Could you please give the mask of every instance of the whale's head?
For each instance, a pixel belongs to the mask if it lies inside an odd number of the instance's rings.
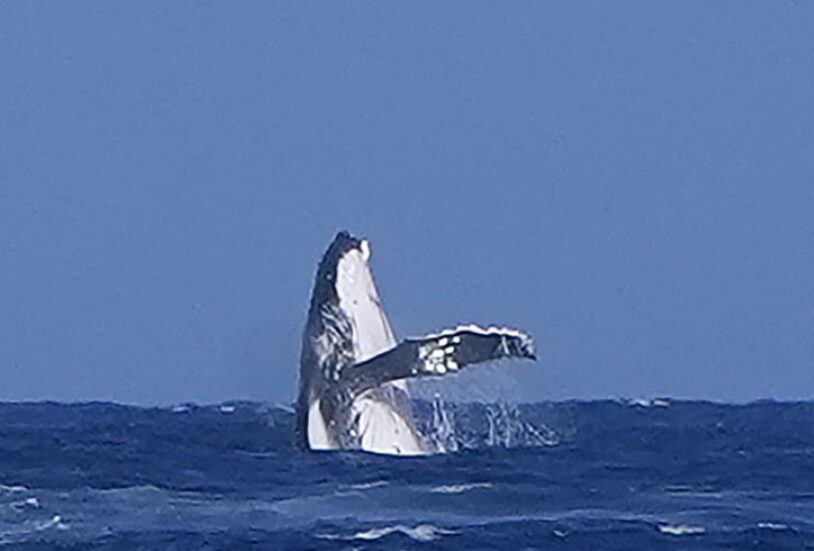
[[[349,326],[355,362],[363,361],[395,345],[396,341],[380,300],[370,264],[371,246],[368,240],[354,237],[345,231],[338,233],[326,252],[319,266],[311,306],[311,316],[321,315],[323,324],[332,322],[331,315],[342,318],[339,323],[345,323]]]
[[[353,236],[346,231],[341,231],[336,236],[324,255],[319,265],[312,301],[323,302],[327,300],[341,300],[341,298],[349,298],[354,291],[355,283],[362,277],[372,278],[369,262],[371,250],[369,242],[365,239],[360,239]]]

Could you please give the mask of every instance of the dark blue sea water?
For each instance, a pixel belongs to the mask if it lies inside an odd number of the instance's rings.
[[[14,548],[73,549],[332,549],[370,548],[655,549],[797,549],[814,547],[814,403],[758,403],[738,405],[667,401],[636,402],[601,401],[548,403],[523,406],[419,404],[420,415],[429,432],[452,452],[423,458],[392,458],[352,452],[304,453],[292,446],[293,413],[289,409],[254,403],[150,409],[100,403],[66,405],[51,403],[0,404],[0,544]]]

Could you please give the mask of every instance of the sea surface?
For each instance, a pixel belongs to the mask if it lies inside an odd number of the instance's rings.
[[[356,452],[305,453],[292,446],[293,411],[287,407],[241,402],[205,406],[181,405],[170,408],[141,408],[114,404],[0,403],[0,547],[27,549],[627,549],[814,549],[814,402],[792,403],[759,402],[743,405],[662,400],[563,402],[522,405],[450,404],[439,401],[417,403],[423,427],[447,453],[417,458],[395,458]]]

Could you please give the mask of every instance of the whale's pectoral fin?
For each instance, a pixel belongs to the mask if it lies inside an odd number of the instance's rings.
[[[407,339],[395,347],[343,371],[343,382],[356,394],[388,382],[401,379],[444,375],[456,371],[468,365],[505,358],[517,358],[536,359],[533,342],[529,335],[519,330],[494,327],[463,326],[423,337]]]

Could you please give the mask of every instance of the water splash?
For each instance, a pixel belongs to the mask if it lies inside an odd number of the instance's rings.
[[[430,433],[427,435],[433,444],[434,448],[444,453],[458,451],[460,447],[458,439],[456,437],[456,429],[454,419],[454,413],[451,408],[447,407],[442,397],[438,394],[435,394],[432,404],[432,419]]]
[[[504,401],[499,403],[487,406],[486,412],[489,428],[485,445],[491,447],[502,447],[506,448],[551,446],[559,444],[559,437],[554,430],[543,424],[536,426],[523,418],[520,408],[516,405],[510,405]]]
[[[430,403],[417,403],[417,411],[420,427],[428,442],[437,450],[442,453],[487,447],[496,447],[507,448],[555,446],[561,441],[556,431],[540,421],[532,422],[518,405],[511,405],[505,402],[486,404],[463,404],[447,402],[437,393]]]

